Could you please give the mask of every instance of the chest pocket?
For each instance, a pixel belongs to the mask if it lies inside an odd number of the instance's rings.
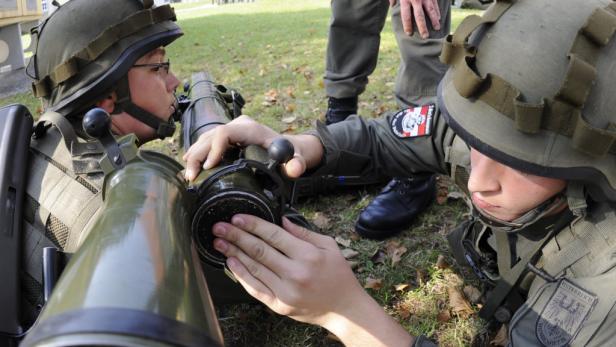
[[[614,345],[614,324],[616,324],[616,313],[614,307],[616,300],[616,292],[613,287],[616,282],[616,270],[605,274],[589,278],[578,278],[546,283],[515,313],[510,326],[509,339],[511,346],[599,346]]]

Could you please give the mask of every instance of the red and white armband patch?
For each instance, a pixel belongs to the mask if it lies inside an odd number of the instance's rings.
[[[400,111],[392,117],[391,126],[393,133],[400,138],[410,138],[430,135],[435,108],[435,104],[429,104],[423,106],[413,107]]]

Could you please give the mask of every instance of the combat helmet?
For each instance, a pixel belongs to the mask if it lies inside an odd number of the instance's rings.
[[[69,117],[82,113],[92,106],[94,102],[106,96],[110,91],[116,91],[118,98],[114,113],[125,111],[156,130],[159,137],[172,135],[175,128],[172,120],[165,122],[131,102],[127,74],[132,65],[142,56],[158,47],[167,45],[183,34],[181,30],[174,22],[176,18],[174,11],[169,5],[154,6],[153,0],[70,0],[59,8],[37,27],[33,29],[33,36],[37,38],[36,51],[29,64],[28,72],[34,80],[33,85],[34,94],[42,99],[45,110],[53,111]]]
[[[616,41],[613,37],[616,30],[616,2],[605,0],[498,0],[481,16],[470,16],[447,39],[440,59],[451,66],[439,86],[439,105],[451,128],[472,147],[498,161],[521,171],[536,175],[564,179],[594,200],[601,201],[607,200],[616,201],[616,53]]]

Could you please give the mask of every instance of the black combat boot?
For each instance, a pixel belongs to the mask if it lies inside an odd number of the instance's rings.
[[[408,228],[419,213],[423,211],[431,204],[435,197],[436,191],[436,184],[435,175],[428,176],[418,176],[411,178],[394,178],[381,192],[361,213],[355,227],[358,234],[366,238],[380,240],[394,235]]]
[[[330,97],[328,100],[328,108],[325,116],[327,125],[339,122],[344,121],[349,115],[357,113],[358,103],[358,98],[356,95],[355,97],[343,98],[339,98],[341,99]]]

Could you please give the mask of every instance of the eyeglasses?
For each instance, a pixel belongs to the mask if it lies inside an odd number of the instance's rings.
[[[147,67],[151,68],[153,72],[162,73],[164,77],[165,76],[169,73],[170,69],[170,62],[169,60],[166,62],[159,63],[141,64],[135,64],[131,67]]]

